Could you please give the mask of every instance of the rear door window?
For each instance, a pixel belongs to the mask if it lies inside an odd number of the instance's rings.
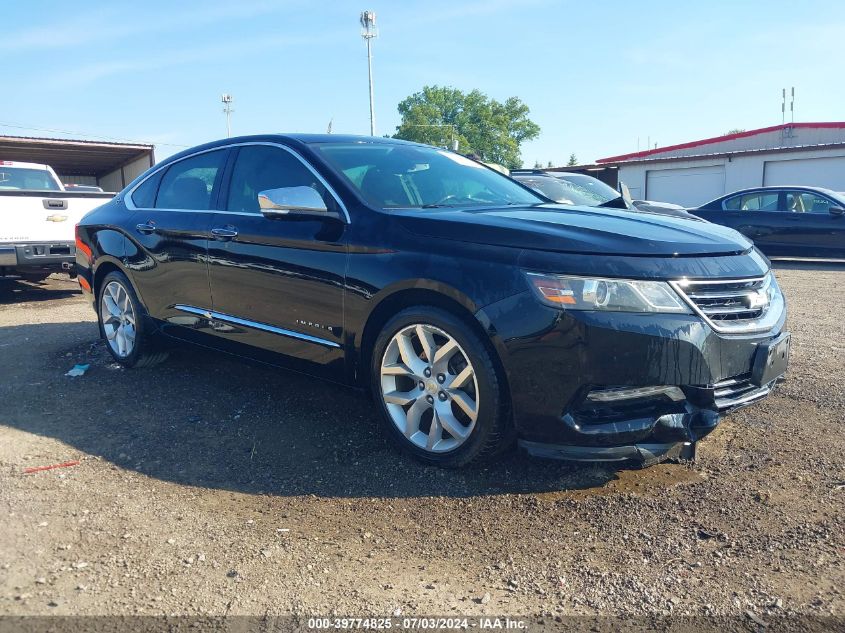
[[[224,166],[228,150],[216,150],[181,160],[169,167],[162,178],[154,208],[167,209],[182,209],[205,210],[211,209],[216,191],[216,184]]]
[[[132,201],[137,208],[153,208],[163,173],[159,172],[147,179],[135,189],[131,195]]]
[[[723,205],[723,209],[737,211],[778,211],[778,202],[779,196],[778,192],[760,192],[735,196],[724,201]]]
[[[11,167],[0,167],[0,190],[27,190],[60,191],[60,187],[49,171],[42,169]]]

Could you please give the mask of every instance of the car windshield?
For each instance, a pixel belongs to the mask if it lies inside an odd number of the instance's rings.
[[[584,202],[578,204],[588,204],[595,206],[605,203],[620,197],[620,193],[608,185],[594,177],[580,174],[573,174],[568,173],[555,176],[560,180],[567,183],[577,190],[580,195],[593,202]]]
[[[425,208],[541,204],[545,201],[506,177],[474,161],[452,152],[431,147],[382,143],[321,143],[314,146],[320,155],[333,167],[345,176],[355,189],[371,204],[379,208]]]
[[[61,190],[58,184],[48,170],[38,169],[0,166],[0,190],[36,190],[59,191]]]
[[[516,174],[514,178],[527,186],[541,193],[555,202],[563,204],[589,206],[598,206],[618,198],[620,194],[604,183],[592,177],[578,174],[554,175],[528,175]]]

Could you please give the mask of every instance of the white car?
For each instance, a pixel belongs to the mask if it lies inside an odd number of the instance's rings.
[[[0,276],[15,275],[31,279],[43,279],[53,272],[61,271],[74,272],[75,252],[74,227],[85,214],[113,197],[113,193],[67,191],[54,171],[48,165],[0,160]]]

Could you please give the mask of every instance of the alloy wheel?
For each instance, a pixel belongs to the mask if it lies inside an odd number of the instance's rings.
[[[101,300],[100,315],[106,340],[115,354],[122,358],[128,357],[134,351],[136,338],[136,314],[129,293],[123,285],[116,281],[110,281],[103,290]]]
[[[428,324],[413,324],[403,328],[393,336],[386,348],[381,364],[381,394],[387,410],[397,429],[415,446],[429,452],[442,453],[456,449],[470,437],[477,421],[479,404],[478,385],[474,369],[467,354],[456,340],[443,330]]]

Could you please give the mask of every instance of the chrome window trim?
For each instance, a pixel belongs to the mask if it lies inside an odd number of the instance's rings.
[[[181,304],[177,304],[173,307],[180,311],[201,316],[207,319],[223,321],[232,324],[239,325],[309,342],[333,348],[340,348],[341,346],[336,342],[287,329],[245,319],[231,315],[214,311]]]
[[[727,327],[719,325],[707,316],[694,301],[687,296],[686,289],[694,285],[706,285],[760,282],[771,276],[773,283],[777,282],[770,270],[766,275],[737,279],[712,279],[708,280],[676,279],[668,282],[675,291],[694,312],[699,317],[716,332],[726,334],[749,334],[769,331],[782,315],[785,309],[785,301],[781,292],[781,310],[773,320],[767,318],[769,314],[769,310],[759,319],[755,322],[750,322],[738,327]]]
[[[351,225],[351,219],[347,209],[341,198],[326,180],[297,152],[284,144],[265,141],[257,141],[253,142],[244,142],[227,144],[195,152],[168,163],[162,165],[156,168],[127,192],[124,197],[124,203],[128,209],[132,211],[145,210],[168,211],[198,213],[224,213],[232,215],[244,215],[252,217],[260,216],[260,213],[211,209],[176,209],[153,207],[137,207],[132,199],[132,195],[136,189],[156,174],[184,160],[215,151],[240,147],[261,145],[275,147],[288,152],[303,164],[320,182],[334,199],[343,212],[345,223]]]

